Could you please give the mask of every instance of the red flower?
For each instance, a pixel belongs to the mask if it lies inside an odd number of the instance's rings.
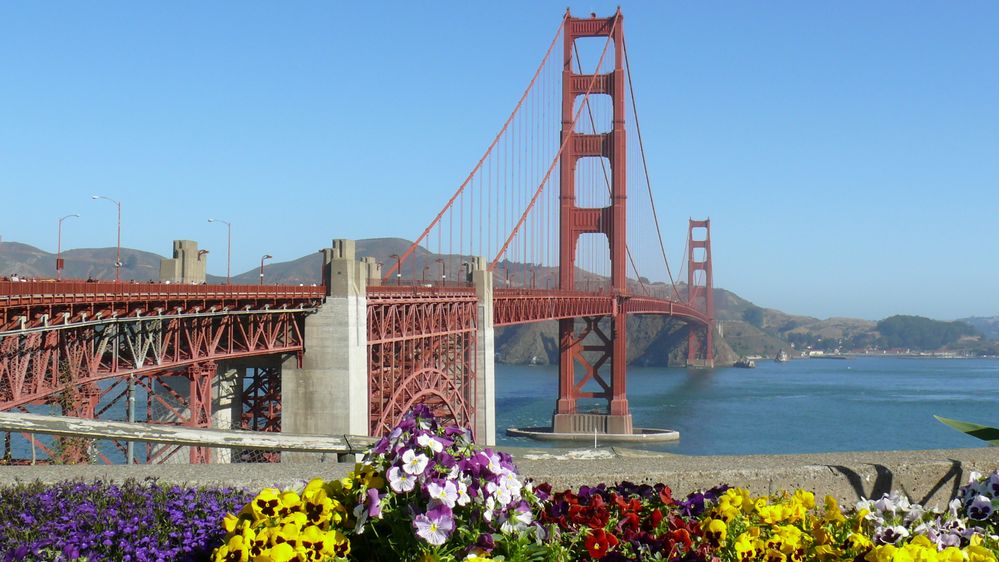
[[[663,515],[659,508],[653,510],[651,517],[651,528],[654,530],[658,528],[664,516]]]
[[[692,541],[689,532],[685,529],[676,529],[669,534],[671,540],[675,543],[684,545],[685,551],[689,551],[692,546]]]
[[[600,559],[604,557],[610,549],[618,544],[618,539],[612,534],[608,533],[602,529],[595,529],[590,534],[585,541],[585,545],[588,552],[593,559]]]
[[[660,500],[666,505],[670,505],[673,503],[672,492],[670,488],[666,485],[662,485],[662,487],[658,491]]]

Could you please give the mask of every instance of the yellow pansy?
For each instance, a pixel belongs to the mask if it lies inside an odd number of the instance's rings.
[[[253,557],[253,562],[289,562],[297,558],[297,554],[291,545],[287,543],[282,543],[269,549],[257,557]]]
[[[318,490],[311,491],[307,490],[303,493],[302,500],[302,505],[303,511],[309,522],[315,525],[320,525],[330,520],[333,516],[334,500],[330,499],[324,489],[320,487]]]
[[[214,562],[247,562],[250,560],[249,555],[249,542],[241,535],[235,535],[229,539],[227,543],[220,547],[215,551]]]
[[[840,554],[839,550],[828,544],[824,544],[815,547],[813,551],[815,558],[821,561],[831,561],[840,559]]]
[[[758,497],[753,503],[753,507],[758,513],[761,509],[765,508],[768,504],[768,499],[765,497]]]
[[[280,491],[275,488],[265,488],[257,495],[251,503],[251,508],[256,519],[264,519],[277,516],[281,503]]]
[[[286,490],[281,493],[280,498],[280,506],[278,510],[279,516],[283,517],[300,510],[301,499],[298,493],[292,490]]]
[[[778,550],[773,549],[771,548],[766,551],[764,559],[767,562],[787,562],[786,555]]]
[[[300,529],[304,528],[309,522],[306,514],[300,511],[295,511],[297,512],[290,513],[286,516],[281,518],[278,526],[283,528],[290,525]]]
[[[381,474],[374,466],[365,464],[355,467],[355,480],[360,482],[365,488],[383,489],[385,485],[385,479]]]
[[[271,542],[271,533],[277,530],[270,528],[262,528],[256,530],[255,534],[249,542],[249,552],[251,560],[256,561],[259,557],[264,555],[270,550]]]
[[[727,534],[727,526],[724,520],[718,519],[708,519],[703,522],[701,527],[705,537],[714,545],[724,545]]]
[[[350,542],[345,534],[337,530],[332,530],[328,532],[328,540],[332,541],[334,554],[338,557],[346,557],[350,552]]]
[[[893,545],[880,545],[868,552],[865,556],[865,560],[868,562],[892,562],[895,554],[898,549]]]
[[[783,549],[786,553],[788,549],[796,550],[802,547],[802,538],[803,534],[801,530],[794,526],[790,525],[783,525],[776,528],[774,536],[779,538],[779,540],[785,548]]]
[[[847,538],[847,542],[851,548],[860,550],[872,548],[874,546],[872,541],[865,535],[860,533],[851,533]]]
[[[748,490],[741,488],[729,488],[719,499],[719,505],[725,504],[730,508],[746,513],[752,513],[754,507],[754,503]]]
[[[951,546],[937,553],[937,562],[964,562],[964,555],[959,548]]]
[[[297,550],[302,553],[305,559],[311,561],[320,561],[334,554],[334,532],[325,532],[315,525],[308,525],[299,536],[299,545]]]
[[[807,510],[813,509],[816,505],[814,493],[800,489],[795,491],[794,498]]]
[[[254,520],[254,517],[251,509],[249,509],[250,503],[238,515],[226,514],[223,519],[223,526],[229,535],[242,534],[244,530],[250,528]]]
[[[979,544],[971,544],[964,549],[968,562],[996,562],[997,560],[995,553]],[[981,542],[980,537],[977,542]]]
[[[764,522],[772,525],[783,522],[787,516],[786,506],[782,504],[768,505],[765,504],[765,500],[761,498],[762,499],[757,500],[756,508],[759,515]]]
[[[759,551],[759,541],[754,540],[750,533],[744,532],[735,540],[734,547],[738,558],[743,562],[747,562],[756,557]]]
[[[342,478],[338,481],[340,490],[345,493],[348,493],[355,488],[355,482],[354,478],[355,474],[353,472]]]
[[[831,543],[833,538],[827,529],[818,520],[813,522],[811,534],[814,539],[814,544],[819,545]]]
[[[836,499],[830,495],[826,495],[824,500],[825,508],[823,516],[823,520],[830,523],[843,523],[846,519],[843,515]]]
[[[290,523],[284,525],[277,529],[271,531],[271,544],[272,548],[281,544],[288,544],[294,549],[298,546],[299,538],[301,531],[301,527],[294,523]]]
[[[862,524],[868,514],[870,514],[870,510],[863,508],[857,511],[857,512],[851,520],[851,529],[855,532],[861,532]]]

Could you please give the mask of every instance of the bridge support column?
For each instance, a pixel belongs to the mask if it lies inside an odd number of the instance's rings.
[[[495,370],[493,300],[493,274],[488,270],[486,257],[478,257],[473,259],[471,273],[472,281],[475,287],[478,304],[477,340],[475,360],[475,424],[474,431],[476,443],[486,446],[494,446],[496,442],[495,397]]]
[[[234,429],[241,429],[242,406],[242,390],[247,369],[221,362],[219,371],[212,386],[212,427],[225,430]],[[216,448],[213,452],[212,463],[232,463],[232,449]]]
[[[318,312],[306,317],[304,333],[306,349],[300,358],[292,357],[282,366],[282,432],[311,435],[356,434],[365,435],[369,432],[368,406],[366,272],[355,259],[355,246],[353,240],[334,240],[332,249],[323,250],[324,260],[323,272],[328,292],[326,302]],[[281,459],[291,461],[314,460],[315,455],[304,453],[285,453]]]

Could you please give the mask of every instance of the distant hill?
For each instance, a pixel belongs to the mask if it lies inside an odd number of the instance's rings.
[[[991,317],[972,317],[960,319],[958,321],[968,324],[975,328],[986,340],[999,340],[999,316],[993,316]]]
[[[13,242],[2,242],[0,246],[0,275],[5,276],[16,274],[22,277],[35,278],[54,278],[56,274],[55,264],[57,256],[29,245]],[[96,279],[113,280],[115,275],[114,263],[116,255],[116,247],[91,249],[75,249],[62,251],[64,262],[63,279],[85,279],[89,277]],[[158,280],[160,264],[163,257],[157,254],[122,247],[121,251],[122,267],[121,275],[123,279],[148,280]]]

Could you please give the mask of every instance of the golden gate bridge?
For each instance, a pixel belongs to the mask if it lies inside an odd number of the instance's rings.
[[[117,415],[140,394],[145,398],[144,421],[200,428],[224,425],[251,430],[379,435],[415,403],[429,404],[438,414],[473,428],[478,441],[490,444],[495,434],[492,328],[534,322],[557,321],[559,338],[559,394],[553,398],[553,431],[628,434],[634,430],[627,400],[627,316],[641,314],[669,315],[687,324],[689,366],[713,365],[714,304],[709,220],[689,220],[684,262],[686,283],[676,281],[666,256],[638,114],[620,10],[609,18],[578,18],[566,13],[524,92],[481,158],[415,241],[384,270],[371,260],[357,261],[351,241],[338,241],[324,251],[323,286],[207,285],[72,281],[0,282],[0,410],[16,412],[47,404],[66,416],[102,420]],[[651,239],[658,245],[657,269],[668,282],[649,283],[640,272],[639,242]],[[179,447],[149,445],[141,460],[157,463],[178,455]],[[602,43],[595,61],[582,61],[580,42],[594,38]],[[208,463],[213,457],[206,448],[192,447],[184,460]],[[85,450],[60,450],[65,460],[85,461]],[[582,402],[603,404],[597,416],[581,411]],[[631,226],[627,219],[644,213],[650,217]],[[224,386],[232,396],[222,405],[218,394]],[[6,435],[5,452],[10,458],[11,434]],[[638,189],[629,197],[629,178]]]

